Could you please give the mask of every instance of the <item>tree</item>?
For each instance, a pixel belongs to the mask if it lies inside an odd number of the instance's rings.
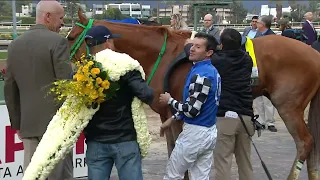
[[[289,4],[292,9],[291,12],[292,21],[301,22],[303,19],[303,15],[307,12],[307,8],[306,5],[303,5],[299,4],[294,0],[290,1],[288,1]]]
[[[309,11],[315,13],[317,12],[317,6],[319,2],[315,1],[309,1]]]
[[[151,14],[151,16],[155,17],[156,15],[157,17],[157,8],[153,8]]]
[[[66,16],[71,18],[72,20],[72,26],[74,26],[75,22],[75,17],[77,17],[77,13],[78,9],[80,6],[79,7],[80,0],[63,0],[65,1],[61,1],[64,5],[65,12]]]
[[[11,5],[9,1],[0,1],[0,16],[12,16],[12,9]]]
[[[318,1],[309,1],[309,11],[313,13],[314,17],[316,17],[320,15],[320,2]]]
[[[237,23],[236,24],[241,22],[242,23],[246,16],[248,11],[243,6],[242,1],[239,1],[233,0],[233,2],[230,7],[231,11],[233,12],[233,16],[232,21],[233,23]]]
[[[122,14],[120,10],[117,8],[108,8],[108,9],[105,13],[107,19],[109,19],[120,20],[125,18]]]
[[[282,15],[282,9],[283,5],[281,4],[283,4],[282,0],[269,0],[270,4],[270,5],[274,3],[276,4],[276,15],[277,21],[281,19]],[[269,8],[271,8],[270,6]]]
[[[257,14],[257,7],[255,5],[252,9],[251,13],[253,14]]]
[[[93,17],[96,19],[104,19],[117,20],[121,20],[127,18],[127,16],[124,16],[118,8],[109,8],[102,14],[97,14]]]

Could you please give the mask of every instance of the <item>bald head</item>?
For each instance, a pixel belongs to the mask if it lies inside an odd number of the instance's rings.
[[[213,17],[211,14],[206,14],[204,17],[204,19],[211,19],[212,21]]]
[[[58,32],[63,25],[64,10],[60,3],[54,0],[42,0],[37,4],[36,11],[36,23],[46,25],[49,29],[53,31]]]
[[[205,28],[210,28],[212,26],[213,22],[213,16],[210,14],[206,14],[204,17],[204,24]]]
[[[307,12],[304,16],[305,19],[311,21],[312,21],[313,17],[313,13],[311,12]]]

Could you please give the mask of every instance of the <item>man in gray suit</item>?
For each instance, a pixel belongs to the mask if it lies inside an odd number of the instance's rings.
[[[67,39],[57,33],[63,25],[64,9],[57,1],[40,1],[36,8],[36,24],[28,31],[14,40],[8,47],[8,55],[4,89],[6,103],[10,119],[12,129],[18,130],[18,134],[22,139],[24,146],[24,169],[26,169],[31,160],[32,156],[46,129],[51,119],[52,119],[59,107],[54,101],[54,96],[50,96],[46,97],[49,90],[48,85],[59,79],[67,79],[72,72],[71,63],[69,63],[69,52]],[[65,160],[60,162],[48,178],[50,180],[60,180],[73,179],[72,153],[66,156]]]
[[[209,34],[210,34],[215,37],[218,42],[220,42],[220,30],[217,28],[213,27],[213,16],[210,14],[206,14],[204,17],[204,26],[205,28],[201,31],[206,33]]]
[[[244,30],[242,35],[244,36],[248,36],[251,39],[261,36],[261,32],[258,31],[257,26],[258,16],[253,16],[252,18],[251,25],[250,27],[246,27]]]

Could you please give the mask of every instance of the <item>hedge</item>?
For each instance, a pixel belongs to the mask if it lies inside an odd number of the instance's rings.
[[[17,21],[20,21],[21,19],[21,24],[35,24],[36,18],[34,17],[17,17]],[[0,16],[0,22],[12,22],[12,17],[10,16]],[[64,23],[67,24],[72,24],[72,19],[70,18],[64,18]]]
[[[13,39],[12,34],[4,33],[0,33],[0,40],[12,40]],[[63,35],[61,36],[66,36],[67,34],[67,32],[60,32],[59,34]],[[20,33],[18,33],[18,36],[22,34]]]

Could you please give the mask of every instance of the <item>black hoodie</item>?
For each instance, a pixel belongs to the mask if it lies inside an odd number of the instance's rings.
[[[253,100],[252,96],[251,79],[251,75],[253,63],[251,58],[248,53],[240,49],[238,50],[224,50],[216,51],[212,57],[211,61],[218,71],[221,77],[221,93],[220,102],[217,115],[219,117],[224,117],[227,111],[233,111],[243,115],[253,116],[253,111],[252,106]]]

